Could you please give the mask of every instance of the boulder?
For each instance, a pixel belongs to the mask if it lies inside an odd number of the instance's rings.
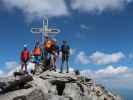
[[[4,82],[0,82],[1,86],[0,84],[0,88],[3,90],[0,92],[7,92],[19,89],[24,88],[25,85],[29,82],[33,80],[32,76],[28,75],[25,76],[25,75],[21,76],[20,75],[19,79],[16,79],[8,81],[8,80]]]
[[[13,100],[45,100],[45,97],[43,92],[39,89],[36,89],[34,90],[28,94],[26,95],[16,96],[18,97],[13,98]]]

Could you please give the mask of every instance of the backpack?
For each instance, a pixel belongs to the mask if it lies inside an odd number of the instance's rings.
[[[33,54],[34,55],[41,55],[41,48],[37,47],[35,49],[34,47]]]
[[[21,53],[21,59],[28,59],[29,57],[29,51],[27,50],[23,50]]]

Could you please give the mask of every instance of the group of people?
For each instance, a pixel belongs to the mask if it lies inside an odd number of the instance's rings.
[[[38,40],[35,44],[35,46],[32,51],[32,52],[29,51],[27,45],[24,45],[24,47],[22,51],[21,52],[21,70],[27,73],[28,73],[27,69],[27,65],[30,61],[31,62],[35,64],[35,70],[41,63],[43,67],[47,67],[47,69],[56,71],[57,64],[56,62],[60,54],[61,54],[62,61],[60,69],[60,73],[64,72],[63,71],[63,68],[66,64],[67,70],[66,72],[69,73],[69,67],[68,63],[70,52],[70,48],[66,41],[62,41],[62,43],[61,47],[59,47],[57,41],[54,39],[48,38],[50,37],[45,37],[45,40],[43,44],[40,44]]]

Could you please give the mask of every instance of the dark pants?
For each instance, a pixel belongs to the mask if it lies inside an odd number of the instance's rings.
[[[63,70],[64,64],[66,68],[67,66],[67,73],[69,73],[69,67],[68,63],[69,57],[67,54],[62,54],[62,58],[61,71],[60,71],[62,74]]]
[[[25,66],[25,72],[27,72],[27,65],[28,59],[22,59],[21,62],[21,69],[22,71]]]
[[[48,55],[49,56],[50,53],[51,55],[51,50],[49,49],[44,49],[44,59],[49,59]]]
[[[57,55],[53,53],[51,55],[51,60],[50,58],[52,70],[56,71],[56,63]]]

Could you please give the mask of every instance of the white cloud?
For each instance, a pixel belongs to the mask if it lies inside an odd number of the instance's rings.
[[[3,71],[1,69],[0,72],[0,76],[3,75]]]
[[[11,76],[12,76],[15,71],[19,71],[21,69],[21,65],[19,64],[15,61],[7,61],[5,64],[5,70],[0,70],[0,74],[2,77]],[[28,71],[30,72],[31,69],[34,69],[34,64],[33,63],[29,63],[27,66]]]
[[[13,75],[13,71],[14,73],[19,67],[20,69],[20,65],[15,61],[7,61],[5,64],[5,68],[6,68],[4,73],[5,75],[3,76],[9,76]]]
[[[24,15],[30,20],[36,17],[38,17],[41,18],[39,17],[50,16],[48,17],[55,16],[59,16],[68,15],[68,10],[67,8],[64,0],[2,0],[2,4],[9,10],[13,10],[17,9],[23,12]]]
[[[90,77],[96,80],[96,81],[101,83],[110,88],[131,88],[129,89],[133,88],[132,86],[133,82],[133,70],[126,66],[121,66],[115,67],[110,65],[103,69],[99,69],[94,71],[95,70],[91,70],[89,69],[81,71],[81,73],[82,75]]]
[[[70,48],[70,54],[71,56],[75,54],[76,53],[76,49],[72,48]],[[59,52],[59,58],[62,58],[62,52]]]
[[[80,27],[81,29],[88,30],[90,29],[90,27],[84,24],[81,24]]]
[[[15,68],[20,65],[15,61],[9,61],[5,63],[6,69],[6,70],[10,70]]]
[[[84,53],[86,52],[83,51],[79,52],[79,53],[76,58],[76,62],[80,64],[88,64],[89,62],[89,57]]]
[[[86,76],[88,76],[88,75],[93,77],[96,78],[107,78],[119,75],[120,74],[124,74],[129,72],[129,68],[126,66],[121,66],[115,67],[111,65],[107,66],[106,68],[102,69],[100,69],[93,71],[89,69],[81,71],[82,74]]]
[[[85,11],[89,13],[100,13],[107,10],[120,10],[124,8],[127,4],[133,1],[133,0],[71,0],[71,3],[67,3],[66,5],[66,0],[1,0],[3,9],[3,8],[8,10],[9,11],[13,11],[17,9],[18,10],[22,12],[26,17],[28,21],[31,21],[36,18],[41,18],[45,16],[52,17],[61,16],[65,16],[70,14],[72,12],[69,12],[68,7],[69,7],[74,10]]]
[[[16,66],[12,67],[11,69],[7,71],[7,75],[9,76],[14,75],[12,74],[16,71],[20,71],[21,67],[21,65],[16,62]],[[35,67],[34,63],[29,62],[27,66],[27,69],[29,73],[32,69],[34,69],[34,65]],[[8,63],[13,64],[12,62],[8,62]],[[13,66],[11,65],[7,66],[8,69],[9,66]]]
[[[128,3],[132,2],[132,0],[72,0],[71,5],[74,10],[79,9],[77,10],[84,11],[90,13],[100,13],[107,10],[120,10],[124,8]]]
[[[98,77],[110,77],[111,76],[120,74],[128,72],[128,67],[124,66],[116,67],[116,68],[112,66],[109,66],[104,69],[101,69],[95,72],[95,76]]]
[[[110,54],[108,54],[101,52],[97,51],[94,53],[89,57],[92,62],[96,64],[105,64],[116,63],[125,57],[125,55],[121,52],[114,53]]]
[[[70,49],[70,54],[73,55],[75,54],[76,50],[77,49],[71,48]]]
[[[70,72],[74,72],[76,70],[72,67],[70,67],[69,70]]]
[[[87,64],[91,63],[96,64],[104,64],[102,65],[107,64],[116,63],[123,59],[124,57],[125,59],[125,55],[121,52],[118,52],[110,54],[105,53],[97,51],[90,55],[90,56],[85,53],[84,51],[80,51],[77,55],[76,60],[77,63],[82,64]]]

